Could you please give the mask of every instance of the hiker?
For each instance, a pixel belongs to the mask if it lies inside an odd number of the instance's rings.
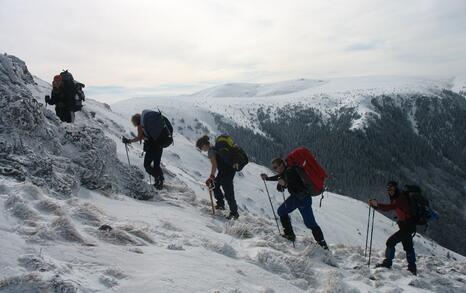
[[[72,74],[66,70],[53,78],[51,97],[49,95],[45,96],[45,100],[46,104],[55,105],[55,112],[62,122],[66,122],[70,123],[74,122],[75,116],[75,112],[82,110],[82,101],[86,100],[82,89],[86,86],[85,85],[74,80]]]
[[[202,151],[206,151],[211,162],[211,170],[209,178],[205,182],[210,189],[213,185],[214,194],[216,201],[215,209],[221,210],[225,210],[224,197],[228,203],[230,211],[229,215],[225,218],[230,219],[238,219],[239,216],[237,204],[235,199],[233,179],[236,173],[235,168],[228,163],[225,157],[221,155],[218,147],[211,145],[209,137],[205,135],[197,140],[196,147]]]
[[[305,224],[307,228],[311,229],[314,238],[321,247],[328,250],[328,246],[326,242],[322,231],[315,219],[312,208],[312,196],[316,195],[312,184],[307,178],[303,168],[296,166],[287,166],[287,163],[281,158],[277,158],[272,161],[272,169],[278,174],[271,177],[265,174],[261,174],[261,179],[268,181],[278,181],[277,188],[278,191],[283,192],[287,188],[290,195],[279,207],[277,211],[284,230],[284,234],[283,237],[294,242],[296,238],[294,233],[289,215],[292,212],[296,209],[298,209],[302,216]]]
[[[376,267],[391,268],[393,260],[395,256],[395,246],[400,242],[401,242],[405,251],[408,264],[408,269],[413,275],[417,275],[416,258],[413,243],[413,236],[416,231],[416,223],[414,219],[410,214],[410,209],[407,195],[399,190],[397,182],[393,181],[387,182],[387,190],[390,200],[390,204],[383,204],[379,203],[374,199],[369,200],[369,205],[373,207],[374,209],[382,211],[388,211],[395,210],[397,217],[397,222],[399,230],[389,237],[386,244],[385,258],[382,263],[376,265]]]
[[[163,189],[164,183],[164,177],[162,169],[160,166],[163,148],[167,147],[173,143],[173,129],[169,120],[158,111],[144,110],[141,114],[137,113],[133,115],[131,119],[132,123],[137,129],[137,136],[131,139],[125,137],[121,138],[123,143],[127,144],[144,140],[143,149],[145,153],[144,160],[144,168],[149,175],[154,177],[154,187],[158,190]]]

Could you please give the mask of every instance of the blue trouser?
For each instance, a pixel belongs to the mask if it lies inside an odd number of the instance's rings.
[[[412,234],[416,232],[416,225],[412,223],[403,221],[404,222],[398,222],[399,230],[389,237],[386,243],[385,259],[384,261],[386,264],[391,266],[393,260],[395,256],[395,247],[400,241],[406,253],[407,262],[409,266],[415,266],[416,259],[415,252],[413,244],[413,239]]]
[[[324,238],[322,231],[315,219],[312,208],[312,197],[308,194],[301,196],[292,194],[286,199],[284,203],[280,205],[277,211],[285,231],[285,234],[289,233],[294,235],[292,228],[290,219],[288,215],[296,209],[298,209],[301,214],[305,224],[307,228],[311,229],[314,237],[319,244]]]

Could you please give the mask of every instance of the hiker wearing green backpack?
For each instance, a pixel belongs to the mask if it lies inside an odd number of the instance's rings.
[[[217,138],[215,145],[211,145],[209,137],[206,135],[198,139],[195,146],[202,151],[207,151],[211,164],[211,169],[209,178],[206,180],[206,184],[209,188],[213,188],[214,194],[216,201],[215,209],[224,210],[225,206],[224,199],[227,201],[230,211],[229,215],[225,218],[230,219],[236,219],[239,217],[237,204],[235,198],[233,181],[236,171],[240,171],[248,162],[247,157],[243,150],[234,144],[232,138],[226,135],[222,135]]]

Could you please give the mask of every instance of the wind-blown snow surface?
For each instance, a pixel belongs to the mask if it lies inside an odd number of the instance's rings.
[[[298,213],[292,214],[298,238],[296,249],[278,235],[263,184],[259,179],[259,173],[270,171],[263,167],[251,163],[235,178],[236,194],[241,216],[239,220],[228,222],[220,215],[212,216],[207,191],[203,184],[209,168],[207,157],[196,150],[191,139],[196,133],[183,128],[186,136],[176,133],[175,144],[164,152],[163,163],[167,178],[167,187],[148,201],[139,201],[127,196],[132,187],[137,189],[146,184],[136,179],[127,182],[127,177],[141,172],[141,145],[131,145],[129,155],[133,168],[125,167],[127,160],[124,146],[119,142],[120,136],[134,130],[129,124],[128,116],[115,113],[107,106],[88,100],[83,112],[78,113],[76,125],[56,123],[53,112],[35,103],[34,110],[45,115],[36,115],[37,122],[48,131],[60,133],[61,129],[98,129],[107,144],[116,146],[114,154],[112,148],[98,156],[120,159],[115,166],[125,172],[107,170],[103,173],[116,188],[109,189],[86,183],[84,174],[95,171],[93,165],[80,164],[87,172],[75,173],[76,179],[60,181],[65,191],[54,190],[55,183],[38,185],[37,180],[48,174],[41,167],[31,170],[29,154],[22,155],[14,148],[8,153],[0,152],[1,166],[16,158],[17,172],[7,172],[12,167],[4,168],[0,176],[0,292],[283,292],[464,292],[466,280],[465,258],[451,252],[420,236],[416,236],[415,243],[419,258],[419,278],[406,274],[404,254],[399,252],[393,269],[389,271],[368,269],[364,257],[367,205],[344,196],[328,193],[319,209],[316,198],[314,210],[330,245],[331,254],[316,246]],[[61,166],[73,169],[80,162],[78,157],[94,150],[92,144],[77,142],[74,155],[56,145],[58,151],[52,155],[45,150],[40,155],[45,159],[60,159]],[[377,213],[374,237],[373,263],[381,261],[385,239],[396,229],[394,222]],[[174,120],[204,121],[207,128],[211,118],[207,110],[196,108],[189,112],[189,105],[179,103],[164,111],[180,114]],[[37,99],[42,100],[43,91],[32,84],[26,85],[18,83],[23,95],[18,98],[18,110],[32,98],[28,88],[32,86]],[[25,132],[13,124],[6,136],[2,119],[2,137],[14,137]],[[39,144],[36,134],[22,135],[22,141],[35,151],[33,143]],[[280,204],[282,195],[270,183],[269,188],[275,208]],[[15,93],[6,96],[2,91],[2,109]],[[98,230],[105,224],[113,228]],[[142,109],[143,105],[132,104],[134,108]],[[18,117],[25,117],[28,107]]]

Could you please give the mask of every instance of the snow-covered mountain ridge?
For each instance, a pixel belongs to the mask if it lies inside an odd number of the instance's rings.
[[[159,193],[149,187],[142,171],[141,146],[132,144],[129,154],[132,167],[128,168],[125,150],[119,139],[133,130],[126,115],[120,115],[105,105],[87,99],[84,111],[78,113],[75,125],[60,123],[52,111],[41,104],[45,87],[26,82],[20,77],[17,84],[8,82],[16,78],[0,68],[1,109],[0,134],[4,143],[0,145],[0,246],[0,292],[288,292],[461,292],[466,282],[465,258],[450,251],[419,235],[415,239],[418,254],[419,278],[406,274],[404,254],[399,252],[393,269],[389,271],[366,269],[363,253],[367,215],[367,204],[328,192],[320,209],[315,205],[316,216],[330,244],[332,253],[327,253],[316,246],[298,214],[293,216],[298,236],[297,249],[278,236],[263,185],[258,175],[263,172],[271,172],[267,168],[251,163],[235,178],[236,190],[241,216],[238,221],[226,222],[221,215],[211,216],[207,191],[203,184],[208,168],[208,161],[205,155],[198,152],[190,139],[211,125],[209,113],[195,110],[185,113],[189,106],[185,104],[175,105],[183,116],[174,116],[176,128],[191,122],[204,123],[199,127],[186,125],[175,135],[175,145],[165,151],[163,159],[164,169],[167,175],[167,189]],[[393,221],[377,213],[374,237],[374,263],[382,259],[385,240],[396,228]],[[275,208],[280,204],[282,195],[269,186]],[[148,191],[155,196],[151,200],[141,201],[130,198],[135,195],[145,195]],[[176,109],[153,103],[150,108],[157,108],[174,114]],[[140,111],[144,106],[132,104]]]

